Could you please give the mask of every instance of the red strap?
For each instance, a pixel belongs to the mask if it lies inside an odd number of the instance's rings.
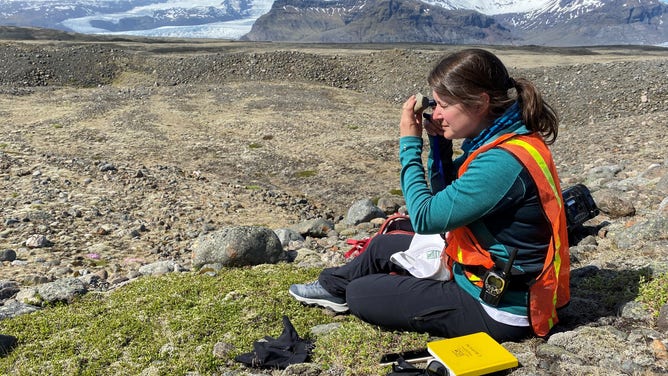
[[[354,246],[351,248],[344,254],[345,258],[353,258],[357,256],[366,250],[366,248],[370,239],[369,237],[360,240],[352,239],[347,239],[347,244]]]
[[[344,254],[345,258],[352,258],[357,256],[365,251],[372,237],[381,234],[414,234],[414,232],[401,229],[402,227],[397,224],[402,221],[406,221],[410,222],[409,216],[404,214],[396,213],[386,219],[381,226],[378,232],[371,237],[367,237],[360,240],[354,239],[347,239],[347,244],[354,245]],[[396,228],[392,226],[397,226]]]

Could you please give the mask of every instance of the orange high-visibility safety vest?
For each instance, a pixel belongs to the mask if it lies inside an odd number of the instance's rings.
[[[489,144],[484,145],[472,153],[458,170],[458,177],[464,173],[471,162],[477,155],[494,147],[500,147],[512,153],[529,172],[537,187],[542,207],[552,227],[552,236],[542,271],[529,288],[529,318],[533,331],[539,336],[545,336],[558,321],[556,309],[565,305],[570,299],[569,279],[570,275],[570,260],[565,210],[555,166],[548,148],[540,134],[519,135],[512,133],[501,136]],[[443,255],[465,266],[481,266],[489,270],[494,264],[489,252],[482,248],[468,227],[464,226],[448,232],[447,246]],[[467,272],[467,276],[471,282],[481,287],[483,282],[477,276]]]

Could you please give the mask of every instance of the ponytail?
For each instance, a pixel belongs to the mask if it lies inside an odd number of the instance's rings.
[[[513,80],[515,88],[517,92],[517,98],[520,102],[523,120],[528,129],[535,132],[539,132],[545,140],[546,144],[550,145],[556,140],[558,133],[558,124],[559,120],[557,114],[551,106],[543,100],[542,96],[535,86],[532,82],[523,78],[516,79],[518,80]]]

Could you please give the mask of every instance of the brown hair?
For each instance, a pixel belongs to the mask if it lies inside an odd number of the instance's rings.
[[[532,82],[522,78],[515,80],[509,76],[507,69],[497,56],[492,53],[482,49],[465,49],[445,57],[433,68],[428,77],[428,83],[435,92],[469,108],[479,108],[482,104],[481,94],[486,92],[489,96],[489,112],[490,120],[494,120],[503,114],[512,104],[515,100],[519,100],[522,113],[522,118],[529,131],[538,132],[544,137],[547,144],[553,143],[558,133],[558,118],[551,106],[544,101],[540,93]],[[516,91],[516,95],[510,94],[513,87]]]

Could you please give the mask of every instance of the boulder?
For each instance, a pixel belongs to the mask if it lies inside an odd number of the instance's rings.
[[[276,263],[288,260],[288,254],[284,251],[280,240],[274,231],[268,228],[255,226],[240,226],[220,230],[203,235],[196,239],[192,247],[192,265],[196,270],[204,265],[218,263],[224,266],[245,266],[269,263]]]

